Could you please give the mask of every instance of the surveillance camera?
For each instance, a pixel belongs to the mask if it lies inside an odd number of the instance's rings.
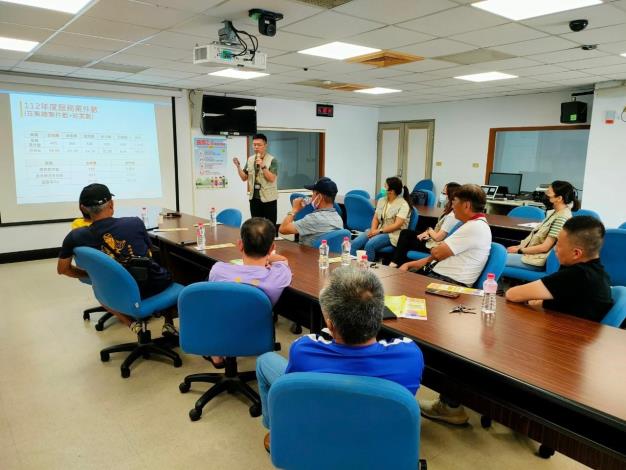
[[[303,71],[307,72],[309,70],[307,69],[309,68],[305,67],[304,66]]]
[[[597,48],[597,44],[591,44],[587,45],[582,45],[580,46],[582,50],[589,51],[594,50]]]
[[[248,12],[250,17],[258,21],[259,34],[267,36],[272,37],[276,35],[276,22],[284,17],[282,14],[260,9],[252,9]]]
[[[574,32],[579,32],[585,29],[588,25],[588,20],[584,19],[580,19],[578,20],[574,20],[569,22],[569,28]]]

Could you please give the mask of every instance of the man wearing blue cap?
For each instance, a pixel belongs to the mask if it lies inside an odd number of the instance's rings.
[[[336,230],[343,229],[343,222],[340,216],[334,208],[334,203],[335,197],[338,191],[337,186],[330,178],[322,177],[312,185],[305,185],[306,189],[312,190],[311,204],[314,210],[301,219],[294,221],[295,215],[307,205],[303,198],[298,198],[293,200],[292,209],[284,218],[279,228],[279,233],[285,235],[294,234],[298,234],[300,243],[311,245],[314,240],[321,235]]]

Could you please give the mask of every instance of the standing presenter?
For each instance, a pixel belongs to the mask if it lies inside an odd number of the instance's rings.
[[[278,191],[277,186],[278,162],[276,158],[266,152],[267,146],[267,137],[263,134],[255,134],[253,137],[253,144],[254,154],[249,157],[243,170],[239,160],[236,156],[233,160],[241,180],[248,183],[248,191],[250,206],[251,217],[263,217],[269,220],[275,225],[277,220],[277,207]]]

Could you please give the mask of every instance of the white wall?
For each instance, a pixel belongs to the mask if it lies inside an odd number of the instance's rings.
[[[435,120],[433,160],[433,179],[438,192],[448,181],[483,184],[487,157],[489,134],[490,128],[560,125],[560,103],[570,100],[570,92],[559,92],[472,100],[386,108],[380,110],[380,121]],[[437,162],[441,162],[441,166],[437,166]],[[479,167],[473,167],[476,162]]]
[[[612,89],[597,90],[595,95],[584,182],[585,192],[583,207],[595,210],[600,214],[606,226],[615,228],[626,221],[626,187],[625,183],[626,169],[626,123],[620,117],[626,108],[626,86]],[[606,111],[615,111],[616,117],[614,124],[604,124]]]

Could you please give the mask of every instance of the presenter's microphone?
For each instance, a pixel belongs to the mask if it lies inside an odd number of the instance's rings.
[[[256,163],[255,168],[256,166],[256,168],[257,173],[260,169],[260,164]],[[257,152],[255,155],[255,163],[259,158],[260,156]]]

